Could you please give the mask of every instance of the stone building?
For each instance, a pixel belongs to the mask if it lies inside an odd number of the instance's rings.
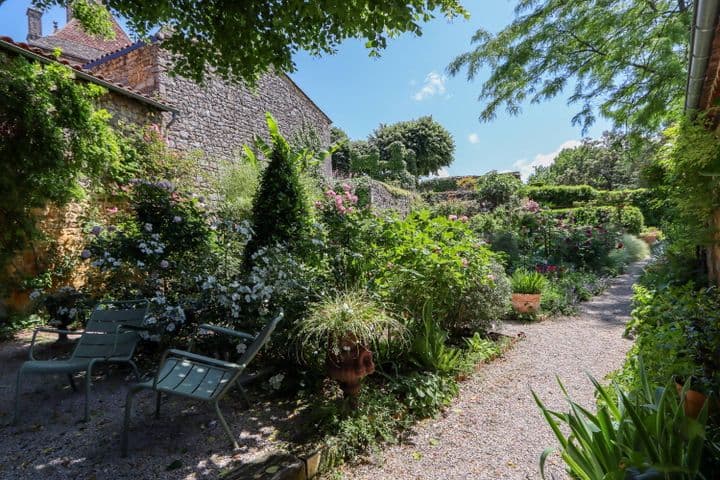
[[[329,145],[331,120],[285,73],[268,73],[261,78],[255,88],[228,82],[211,72],[202,86],[191,80],[170,74],[171,54],[162,48],[162,35],[156,35],[150,42],[139,41],[133,42],[113,18],[114,40],[99,39],[84,32],[69,9],[66,25],[47,36],[42,35],[42,13],[30,7],[27,12],[28,18],[28,44],[49,52],[57,48],[61,48],[61,59],[78,64],[86,71],[101,80],[122,86],[166,106],[160,118],[144,115],[145,106],[133,109],[131,98],[111,98],[103,105],[126,121],[145,123],[149,120],[159,125],[169,146],[180,151],[201,152],[205,169],[216,170],[216,160],[234,160],[243,146],[251,142],[256,135],[267,137],[266,112],[272,113],[285,137],[314,134],[324,146]],[[325,174],[332,175],[329,158],[323,166]]]

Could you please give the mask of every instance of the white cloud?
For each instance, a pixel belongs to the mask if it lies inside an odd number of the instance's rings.
[[[468,137],[468,141],[472,144],[476,144],[480,142],[480,139],[478,134],[476,133],[470,133]]]
[[[555,151],[548,153],[541,153],[536,155],[533,160],[523,159],[517,161],[513,163],[513,167],[520,172],[521,178],[525,181],[533,172],[536,166],[547,166],[552,164],[559,153],[566,148],[573,148],[578,146],[582,143],[577,140],[569,140],[562,143]]]
[[[431,71],[426,77],[422,87],[413,95],[413,99],[417,101],[421,101],[432,96],[445,94],[446,90],[445,84],[447,79],[446,75],[442,75],[435,71]]]

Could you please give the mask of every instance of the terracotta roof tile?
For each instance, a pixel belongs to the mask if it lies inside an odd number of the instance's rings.
[[[48,37],[52,37],[66,40],[81,44],[103,52],[116,50],[133,42],[113,17],[111,17],[112,26],[115,36],[113,39],[105,39],[101,37],[92,35],[85,32],[77,19],[73,18],[66,25],[56,32]]]

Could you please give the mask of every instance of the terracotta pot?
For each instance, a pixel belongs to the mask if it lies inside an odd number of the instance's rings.
[[[639,238],[641,239],[650,246],[656,243],[658,237],[657,234],[644,234],[646,235],[641,235]]]
[[[375,370],[372,354],[365,346],[359,344],[353,339],[348,338],[342,341],[339,346],[329,345],[326,364],[327,372],[329,377],[339,382],[345,396],[348,397],[357,397],[360,391],[362,378],[373,373]],[[333,350],[339,351],[339,353],[333,353]]]
[[[686,417],[697,418],[705,403],[709,399],[706,395],[696,390],[688,389],[685,393],[684,409]],[[709,412],[715,412],[720,405],[720,400],[711,398],[708,407]],[[682,395],[683,383],[681,379],[676,379],[675,381],[676,389],[679,395]]]
[[[512,304],[515,311],[519,313],[535,313],[540,310],[541,294],[528,294],[512,293]]]

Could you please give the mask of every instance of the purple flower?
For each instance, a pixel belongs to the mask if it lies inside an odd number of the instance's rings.
[[[458,219],[458,216],[453,214],[449,215],[448,214],[448,218],[450,221],[454,221]]]
[[[109,225],[107,229],[109,232],[113,232],[117,230],[117,227],[113,225]]]
[[[169,266],[169,262],[166,260],[162,260],[160,263],[160,267],[164,269],[167,269]]]
[[[174,216],[173,221],[174,223],[178,223],[182,222],[182,217],[178,216]]]
[[[81,252],[81,258],[86,259],[87,259],[91,256],[91,252],[89,250],[85,249]]]
[[[96,236],[98,236],[102,231],[102,227],[97,225],[92,228],[90,233]]]
[[[145,231],[150,232],[154,229],[153,228],[152,224],[148,223],[145,223],[144,226]]]

